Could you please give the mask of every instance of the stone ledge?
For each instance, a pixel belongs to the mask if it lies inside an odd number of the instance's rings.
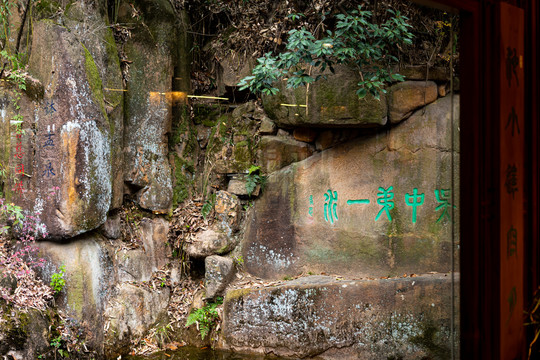
[[[391,358],[416,359],[425,356],[437,356],[450,352],[451,312],[451,274],[430,274],[413,277],[372,280],[353,280],[341,281],[327,276],[311,276],[288,282],[282,285],[257,289],[253,288],[232,290],[227,293],[224,304],[223,347],[236,351],[267,353],[283,356],[305,357],[320,355],[324,358],[341,359],[349,357],[367,359]]]

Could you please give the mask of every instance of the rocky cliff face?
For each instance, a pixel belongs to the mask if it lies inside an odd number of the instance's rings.
[[[452,181],[457,184],[458,178],[452,179],[452,164],[457,169],[459,162],[459,148],[451,140],[452,131],[457,134],[457,123],[452,127],[450,107],[455,106],[454,112],[458,113],[458,98],[444,97],[414,113],[410,118],[389,131],[361,137],[316,154],[270,175],[266,190],[257,202],[249,219],[243,249],[247,270],[258,276],[274,278],[297,275],[303,272],[335,272],[349,276],[374,277],[400,275],[404,273],[448,272],[451,268],[452,230],[452,214],[459,204],[452,200]],[[460,198],[454,185],[454,199]]]
[[[29,62],[29,71],[44,87],[43,97],[24,104],[24,133],[21,139],[11,139],[6,150],[12,152],[10,165],[17,169],[19,160],[24,168],[25,177],[22,181],[22,188],[16,191],[7,187],[13,201],[35,211],[41,211],[48,230],[52,237],[68,238],[96,228],[104,222],[111,205],[113,183],[112,168],[112,127],[105,108],[102,80],[93,56],[77,37],[65,28],[47,21],[40,21],[35,24],[33,40],[33,49]],[[17,153],[17,145],[20,141],[25,151]]]
[[[207,95],[237,95],[243,101],[195,98],[190,89],[189,35],[186,31],[187,13],[167,1],[79,1],[34,8],[32,30],[28,32],[26,91],[8,85],[0,88],[0,161],[11,170],[3,182],[3,192],[9,201],[38,214],[48,230],[48,238],[39,243],[40,255],[48,261],[41,274],[47,280],[65,264],[67,289],[57,298],[57,305],[86,332],[86,344],[100,356],[115,358],[129,352],[133,342],[163,329],[172,329],[169,338],[201,344],[193,327],[184,331],[185,319],[197,285],[187,285],[186,275],[200,276],[206,288],[195,297],[206,303],[225,296],[223,334],[213,334],[214,345],[238,351],[266,352],[301,357],[323,354],[329,358],[359,355],[368,358],[380,353],[407,358],[426,356],[431,346],[444,350],[451,337],[449,296],[451,277],[431,274],[415,279],[411,274],[450,273],[457,241],[451,231],[459,226],[459,176],[455,175],[459,164],[458,121],[449,116],[459,113],[459,95],[447,95],[447,72],[432,70],[429,80],[419,76],[415,68],[404,69],[408,81],[389,85],[386,96],[361,100],[356,97],[357,74],[345,67],[337,68],[337,74],[304,89],[290,90],[256,101],[243,98],[233,82],[253,64],[250,60],[233,67],[234,55],[221,59],[216,87]],[[299,278],[292,282],[251,289],[255,276],[260,281]],[[432,345],[421,343],[433,328],[442,329]],[[16,113],[22,114],[22,132],[16,133],[11,123]],[[405,275],[406,279],[374,280]],[[0,339],[0,349],[11,348]],[[18,110],[13,102],[20,94]],[[327,275],[304,278],[306,274]]]

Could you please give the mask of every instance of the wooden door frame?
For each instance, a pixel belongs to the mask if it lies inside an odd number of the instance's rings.
[[[499,287],[500,272],[499,223],[500,218],[499,179],[499,109],[498,104],[499,74],[499,27],[497,9],[498,0],[412,0],[417,3],[459,13],[460,17],[460,172],[460,321],[459,319],[461,359],[499,359],[500,302]],[[536,0],[506,0],[525,9],[525,47],[524,62],[526,77],[525,116],[526,148],[525,219],[525,303],[530,302],[534,289],[538,288],[540,276],[538,262],[540,255],[539,237],[540,219],[539,211],[540,197],[539,185],[540,171],[538,164],[540,157],[539,105],[540,101],[538,64],[540,53],[538,48],[540,8]]]

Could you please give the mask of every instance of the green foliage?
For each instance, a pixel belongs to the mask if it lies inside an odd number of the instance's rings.
[[[276,94],[279,90],[272,85],[281,78],[287,78],[287,88],[296,88],[301,85],[307,85],[320,79],[323,75],[311,76],[313,68],[321,73],[328,69],[333,73],[335,64],[345,64],[356,67],[361,75],[361,80],[358,84],[357,94],[361,99],[369,93],[375,97],[380,99],[380,93],[385,91],[384,84],[404,80],[403,76],[389,70],[390,65],[397,63],[399,59],[391,52],[396,48],[400,48],[404,45],[412,44],[412,34],[409,30],[410,26],[407,22],[408,18],[393,10],[387,10],[393,16],[385,22],[379,25],[371,22],[372,12],[363,10],[360,5],[358,9],[346,14],[339,14],[335,17],[337,21],[334,32],[327,30],[325,37],[318,39],[304,27],[300,29],[294,29],[288,32],[286,51],[276,56],[271,53],[266,54],[257,60],[258,64],[253,70],[252,75],[242,79],[239,84],[240,90],[249,89],[253,92],[271,95]]]
[[[64,341],[62,337],[62,335],[58,335],[58,337],[52,339],[50,343],[50,346],[62,357],[69,357],[69,354],[67,350],[63,349],[63,347],[65,347]]]
[[[63,265],[59,267],[59,272],[57,273],[53,273],[52,276],[50,284],[51,288],[54,290],[55,294],[56,295],[60,293],[63,289],[65,286],[65,281],[64,277],[65,273],[65,266]]]
[[[22,228],[22,224],[25,217],[23,216],[22,208],[12,203],[8,203],[1,199],[0,200],[0,219],[3,222],[11,221],[13,227],[17,227]],[[6,234],[10,227],[8,226],[4,226],[0,228],[0,234]]]
[[[22,92],[26,90],[26,80],[23,69],[24,67],[23,61],[25,54],[19,53],[18,50],[20,36],[17,42],[14,55],[11,51],[8,45],[12,31],[9,19],[12,13],[12,8],[17,5],[17,2],[10,0],[0,0],[0,22],[2,26],[0,33],[0,60],[3,65],[0,70],[0,75],[6,82],[14,85],[14,94],[11,100],[15,110],[15,114],[9,123],[15,126],[15,134],[24,134],[22,127],[23,117],[20,113],[20,107],[19,102],[21,98]],[[4,167],[0,173],[3,179],[7,174]]]
[[[260,166],[258,166],[252,165],[250,168],[248,173],[246,177],[246,190],[249,196],[251,197],[251,195],[258,185],[261,185],[263,188],[266,182],[266,176],[262,175],[260,175]]]
[[[216,321],[220,318],[217,307],[223,303],[223,298],[218,297],[215,302],[209,303],[201,308],[195,310],[190,313],[187,319],[185,327],[188,327],[196,323],[202,340],[209,334],[213,327]]]
[[[244,259],[242,255],[235,257],[234,260],[237,265],[241,267],[242,266],[244,265]]]
[[[202,207],[201,212],[202,215],[205,220],[207,217],[212,211],[216,202],[216,194],[214,193],[212,193],[209,199],[206,199]]]
[[[301,18],[305,18],[305,15],[302,13],[292,13],[288,15],[287,14],[287,18],[291,19],[292,21],[296,21],[296,20]]]
[[[172,335],[174,331],[174,330],[171,324],[166,324],[168,325],[161,326],[156,328],[155,331],[154,337],[156,341],[160,348],[164,347],[166,343],[168,343],[172,341]]]

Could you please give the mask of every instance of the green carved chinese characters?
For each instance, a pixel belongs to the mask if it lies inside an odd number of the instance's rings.
[[[436,203],[434,209],[438,216],[435,222],[440,223],[445,220],[452,222],[452,210],[458,208],[452,204],[451,189],[434,189],[434,196]],[[381,207],[373,220],[378,221],[381,217],[385,217],[390,222],[394,221],[391,210],[395,208],[396,204],[394,200],[395,197],[393,185],[386,188],[379,186],[376,196],[376,203]],[[338,191],[328,189],[324,194],[324,220],[333,225],[338,219]],[[406,193],[404,196],[404,205],[412,208],[411,217],[412,224],[416,224],[418,220],[418,207],[423,206],[426,200],[425,194],[420,192],[418,188],[413,188],[412,194]],[[362,198],[360,199],[350,199],[346,200],[346,205],[360,205],[367,206],[371,204],[370,198]],[[315,203],[313,195],[309,195],[308,215],[313,218],[314,212],[314,205]]]
[[[390,200],[394,199],[394,193],[392,192],[393,188],[391,185],[389,188],[385,189],[383,187],[379,187],[377,195],[378,199],[377,200],[377,204],[381,205],[382,207],[375,218],[375,221],[379,220],[379,219],[383,212],[386,214],[388,221],[392,221],[392,218],[390,212],[394,207],[394,202]]]
[[[337,191],[331,192],[333,191],[329,189],[324,195],[325,200],[324,209],[324,213],[325,221],[334,224],[334,220],[338,220],[337,211],[337,202],[338,198]]]

